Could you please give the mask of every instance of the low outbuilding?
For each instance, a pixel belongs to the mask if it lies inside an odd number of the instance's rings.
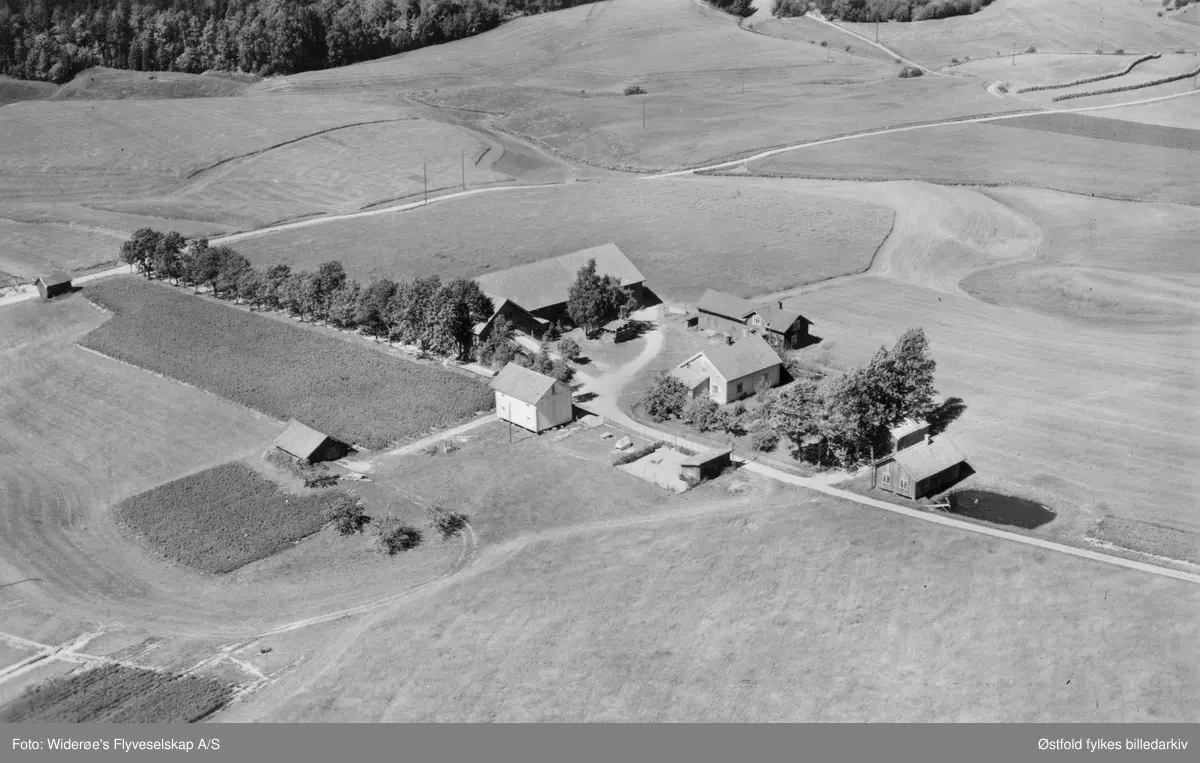
[[[706,479],[711,479],[719,475],[732,464],[732,450],[728,448],[722,448],[709,450],[687,457],[681,464],[680,478],[695,484]]]
[[[40,295],[44,299],[50,299],[59,295],[69,293],[72,289],[72,281],[69,275],[59,273],[40,276],[35,282]]]
[[[536,433],[569,423],[573,420],[573,397],[569,386],[554,378],[510,362],[489,384],[495,393],[496,413],[499,418]]]
[[[914,419],[910,418],[900,422],[889,429],[889,441],[893,452],[902,450],[914,444],[923,442],[926,436],[930,434],[930,426],[928,422],[922,419]]]
[[[298,459],[312,463],[337,460],[345,456],[350,450],[350,446],[342,441],[320,432],[292,418],[284,430],[274,441],[276,447]]]
[[[913,500],[937,493],[956,482],[962,474],[966,463],[966,457],[952,441],[943,438],[931,439],[927,434],[922,441],[879,459],[873,464],[872,486]]]

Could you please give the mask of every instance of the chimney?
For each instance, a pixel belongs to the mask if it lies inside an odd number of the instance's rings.
[[[928,445],[930,441],[930,436],[928,432],[925,432],[924,437],[924,442],[927,446]]]
[[[781,312],[783,309],[783,303],[782,301],[778,301],[778,308]]]

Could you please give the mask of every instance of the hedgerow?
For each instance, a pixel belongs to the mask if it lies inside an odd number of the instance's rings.
[[[1194,77],[1200,74],[1200,68],[1188,72],[1170,76],[1142,83],[1136,83],[1120,87],[1066,94],[1054,97],[1051,101],[1056,102],[1080,97],[1110,94],[1156,86]]]
[[[133,278],[116,278],[87,286],[83,294],[116,315],[80,341],[83,346],[196,386],[279,419],[295,418],[342,441],[372,449],[460,422],[478,411],[492,408],[492,395],[483,381],[443,369],[388,356],[376,350],[236,310],[177,290]]]
[[[0,723],[43,722],[77,723],[90,722],[193,722],[206,716],[224,704],[231,697],[232,687],[217,680],[198,676],[187,676],[113,664],[108,664],[97,668],[54,678],[29,690],[0,709]]]
[[[614,456],[613,461],[613,466],[618,466],[631,463],[660,449],[665,443],[661,441],[657,441],[649,444],[641,448],[634,449],[624,453]]]
[[[340,492],[328,491],[306,497],[286,494],[272,482],[242,463],[232,462],[188,476],[122,501],[116,508],[116,515],[121,522],[167,558],[206,572],[225,573],[288,548],[298,541],[318,531],[331,519]]]
[[[1083,78],[1068,82],[1055,84],[1037,85],[1021,88],[1016,92],[1021,93],[1042,91],[1067,88],[1104,80],[1125,76],[1138,65],[1147,61],[1160,58],[1162,53],[1153,53],[1141,57],[1130,63],[1126,68],[1121,71]]]

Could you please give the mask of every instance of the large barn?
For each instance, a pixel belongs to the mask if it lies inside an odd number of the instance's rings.
[[[609,243],[568,254],[482,275],[475,279],[482,291],[492,297],[493,303],[499,305],[506,299],[535,319],[526,331],[538,337],[552,322],[565,319],[570,288],[589,259],[595,259],[598,276],[614,276],[631,293],[638,304],[643,302],[644,276],[615,244]]]
[[[350,451],[350,446],[330,436],[324,434],[292,418],[284,430],[275,440],[276,447],[300,460],[314,463],[322,461],[332,461],[340,459]]]
[[[756,303],[731,294],[706,289],[696,305],[695,323],[699,328],[713,331],[737,339],[756,334],[775,341],[783,347],[797,348],[809,334],[810,321],[793,308],[787,307],[780,301],[762,304]]]
[[[490,386],[495,393],[497,417],[536,433],[571,422],[573,418],[573,399],[570,387],[561,381],[511,362],[491,381]]]

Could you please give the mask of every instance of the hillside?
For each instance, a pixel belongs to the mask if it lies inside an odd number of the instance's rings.
[[[54,92],[55,86],[49,83],[23,81],[0,75],[0,107],[12,103],[43,98]]]
[[[101,67],[95,67],[81,72],[71,81],[57,89],[49,96],[51,100],[66,100],[89,99],[94,100],[194,98],[235,96],[241,94],[254,78],[236,79],[228,76],[200,75],[177,72],[147,72],[125,71]]]

